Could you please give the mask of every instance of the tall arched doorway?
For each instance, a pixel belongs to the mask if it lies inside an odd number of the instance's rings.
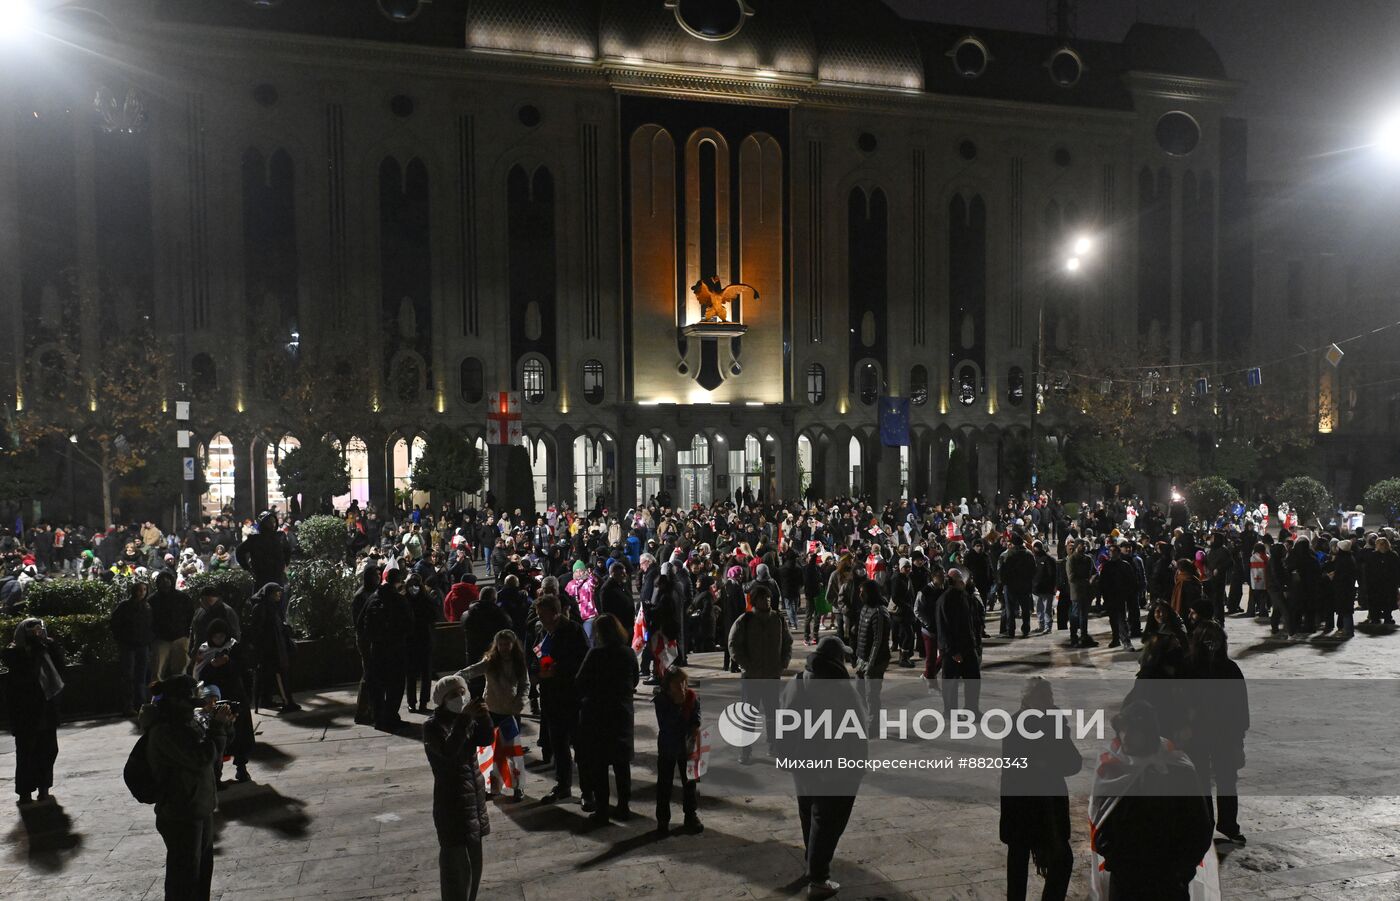
[[[853,435],[850,440],[848,448],[849,461],[848,480],[848,490],[852,496],[860,496],[863,492],[863,471],[862,446],[858,436]]]
[[[660,444],[649,435],[640,435],[635,446],[636,497],[638,505],[645,505],[662,490],[662,482],[663,464]]]
[[[299,514],[300,510],[292,511],[294,498],[284,496],[281,489],[278,465],[287,452],[300,446],[299,440],[290,435],[285,435],[275,441],[269,441],[266,446],[266,458],[265,465],[268,505],[270,509],[275,509],[285,512],[295,512]]]
[[[689,449],[677,452],[680,497],[677,504],[682,508],[687,508],[694,504],[705,506],[711,504],[712,490],[712,467],[710,461],[710,447],[708,438],[702,433],[698,433],[693,437]]]
[[[206,515],[217,515],[225,509],[233,509],[236,480],[233,444],[230,439],[222,434],[216,434],[209,440],[204,453],[204,474],[208,489],[203,498],[202,506]]]
[[[574,498],[576,508],[582,510],[591,510],[604,486],[604,449],[601,442],[588,435],[578,435],[573,442]]]
[[[805,434],[800,434],[797,441],[797,449],[798,485],[799,495],[805,498],[808,489],[813,481],[814,457],[814,449],[811,439]]]
[[[426,440],[421,436],[416,436],[410,441],[401,437],[393,443],[390,456],[392,483],[396,505],[414,506],[430,502],[427,492],[413,492],[412,487],[412,468],[426,451]]]
[[[343,445],[338,439],[332,439],[332,443],[345,457],[350,476],[349,493],[331,499],[334,509],[344,511],[353,501],[358,500],[361,509],[367,506],[369,493],[369,463],[367,446],[363,439],[352,435]]]

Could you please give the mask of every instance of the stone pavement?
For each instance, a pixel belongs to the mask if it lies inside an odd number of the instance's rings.
[[[213,896],[224,899],[437,897],[436,843],[430,815],[431,776],[419,741],[356,726],[348,689],[301,696],[306,712],[289,717],[261,716],[253,783],[222,792]],[[701,788],[702,836],[652,837],[654,718],[639,695],[632,823],[588,832],[578,806],[546,807],[534,800],[550,786],[533,752],[526,802],[494,804],[481,898],[538,901],[569,899],[684,899],[801,897],[801,831],[792,800],[775,797],[715,797]],[[119,773],[136,734],[128,721],[70,723],[61,731],[55,804],[9,809],[10,827],[0,840],[0,894],[6,901],[161,898],[163,850],[151,809],[133,801]],[[1250,842],[1242,849],[1222,848],[1223,889],[1226,899],[1400,899],[1400,806],[1393,797],[1244,799],[1240,820]],[[998,809],[994,801],[883,799],[857,805],[833,867],[845,899],[989,899],[1005,897],[1004,850],[997,837]],[[1400,671],[1400,635],[1295,645],[1266,641],[1266,628],[1237,618],[1230,623],[1232,648],[1249,678],[1391,676]],[[1059,635],[988,645],[986,667],[1015,675],[1067,665],[1082,673],[1132,677],[1134,659],[1108,650],[1067,651]],[[693,655],[691,668],[702,696],[732,695],[732,677],[719,672],[719,655]],[[1084,898],[1087,866],[1086,798],[1071,799],[1078,860],[1070,897]],[[0,741],[0,782],[13,777],[13,747]],[[914,679],[917,670],[895,670],[890,680]],[[526,742],[533,740],[535,723],[527,721]],[[1377,792],[1389,790],[1389,780],[1377,779]],[[717,714],[718,704],[708,704],[707,722]],[[1101,640],[1106,622],[1094,620]],[[1265,755],[1250,750],[1253,766]]]

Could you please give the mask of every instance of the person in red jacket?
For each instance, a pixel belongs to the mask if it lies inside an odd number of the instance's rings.
[[[444,599],[443,606],[444,621],[454,623],[460,622],[470,606],[479,598],[480,592],[473,575],[469,574],[463,580],[453,585]]]

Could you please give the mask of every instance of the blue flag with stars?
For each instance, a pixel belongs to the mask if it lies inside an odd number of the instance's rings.
[[[910,444],[910,400],[906,397],[882,397],[880,401],[879,418],[881,441],[884,446],[906,446]]]

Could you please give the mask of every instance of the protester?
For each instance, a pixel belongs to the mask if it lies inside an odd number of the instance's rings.
[[[369,644],[369,670],[366,682],[370,689],[375,729],[393,734],[403,726],[399,711],[403,699],[406,665],[405,656],[408,638],[412,627],[412,613],[406,601],[406,586],[402,570],[395,569],[387,572],[385,580],[363,612],[364,628]]]
[[[291,689],[291,661],[293,647],[290,628],[285,619],[283,599],[284,588],[276,582],[267,582],[250,598],[246,628],[242,638],[251,646],[254,688],[253,700],[255,709],[261,707],[275,692],[280,701],[279,710],[284,713],[296,712],[302,709],[294,700]]]
[[[407,639],[405,652],[406,668],[406,695],[410,712],[427,713],[432,683],[434,678],[433,661],[434,634],[441,606],[431,589],[424,585],[419,573],[414,573],[406,578],[407,592],[406,599],[412,615],[412,625]]]
[[[981,647],[977,629],[978,624],[967,592],[966,575],[961,569],[955,568],[947,573],[947,587],[938,597],[935,613],[935,629],[942,666],[942,692],[945,714],[949,714],[958,705],[959,685],[964,687],[963,698],[966,708],[976,714],[980,709],[980,663]]]
[[[1244,845],[1246,840],[1239,826],[1237,789],[1238,773],[1245,763],[1244,737],[1250,728],[1250,710],[1244,677],[1238,665],[1228,657],[1226,635],[1218,623],[1210,622],[1193,634],[1186,660],[1186,675],[1197,680],[1206,680],[1194,694],[1191,733],[1183,745],[1196,770],[1204,796],[1209,803],[1213,781],[1216,790],[1215,829],[1235,844]]]
[[[480,660],[457,673],[469,686],[480,679],[484,689],[483,695],[496,735],[496,749],[491,783],[487,785],[488,795],[494,792],[496,783],[505,786],[507,773],[515,802],[524,799],[524,772],[520,742],[520,716],[523,712],[530,685],[524,651],[514,631],[507,629],[498,632],[491,646]]]
[[[459,675],[450,675],[434,683],[431,694],[433,709],[423,726],[424,747],[433,773],[433,818],[439,844],[440,892],[443,901],[476,901],[483,868],[482,841],[490,831],[485,784],[478,765],[477,748],[492,743],[492,722],[485,703],[481,698],[468,700],[466,683]]]
[[[0,651],[0,661],[8,671],[4,678],[10,729],[15,741],[14,788],[21,804],[31,804],[36,792],[38,801],[48,801],[54,781],[54,764],[58,754],[59,697],[64,688],[65,657],[62,649],[49,635],[41,619],[30,617],[19,621],[12,642]]]
[[[132,718],[146,701],[149,678],[149,657],[154,637],[151,605],[147,602],[148,584],[141,582],[133,582],[128,596],[114,608],[110,623],[112,634],[118,650],[118,659],[122,684],[123,716]]]
[[[220,700],[233,708],[236,714],[232,726],[232,735],[224,750],[232,756],[235,767],[235,782],[246,782],[250,780],[247,766],[254,743],[254,727],[248,703],[247,679],[250,667],[246,645],[229,635],[228,626],[220,620],[210,624],[207,641],[197,649],[194,659],[193,676],[203,684],[217,687]]]
[[[149,669],[151,679],[162,680],[187,669],[192,621],[196,613],[196,604],[189,595],[176,589],[174,577],[162,571],[155,579],[156,590],[148,597],[151,612],[153,639],[150,646]],[[212,585],[204,591],[217,593]]]
[[[590,821],[595,824],[606,824],[610,817],[624,821],[631,818],[630,804],[631,790],[630,767],[633,750],[633,693],[640,680],[638,665],[628,646],[629,637],[618,620],[609,613],[598,614],[594,622],[595,645],[584,657],[576,677],[579,713],[577,742],[584,810],[591,813]],[[613,771],[617,785],[617,808],[609,811],[608,769]]]
[[[699,745],[701,724],[701,705],[696,692],[690,688],[688,674],[682,668],[672,667],[664,676],[659,690],[653,697],[657,721],[656,835],[664,837],[670,834],[671,796],[677,774],[682,787],[682,804],[685,831],[699,834],[704,829],[698,817],[698,796],[697,781],[688,774],[687,763],[691,750]]]
[[[857,629],[857,641],[855,647],[856,672],[859,682],[862,699],[868,716],[867,731],[873,732],[878,723],[884,677],[890,661],[891,618],[886,608],[886,603],[877,584],[868,580],[860,584],[861,605]]]
[[[217,808],[216,764],[224,752],[234,714],[230,707],[217,707],[206,730],[193,715],[199,700],[195,679],[180,673],[159,684],[154,700],[142,709],[138,724],[147,739],[146,763],[159,786],[159,799],[155,803],[156,827],[166,846],[165,895],[167,901],[209,899],[213,870],[214,813]]]
[[[541,722],[547,725],[557,784],[540,800],[544,803],[555,803],[572,797],[573,771],[572,749],[576,739],[579,707],[575,679],[589,647],[581,625],[562,616],[558,596],[545,594],[535,603],[542,634],[534,653],[539,663]]]
[[[770,752],[773,739],[773,718],[775,714],[779,680],[791,661],[793,638],[784,617],[771,609],[772,597],[767,586],[759,584],[753,587],[748,597],[753,609],[741,615],[732,626],[728,638],[729,655],[741,672],[740,690],[744,701],[762,710]],[[752,760],[752,744],[740,749],[739,762],[746,765]]]

